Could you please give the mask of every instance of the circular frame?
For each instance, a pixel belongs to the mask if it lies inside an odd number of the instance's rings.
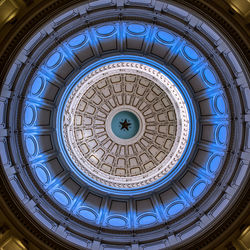
[[[211,95],[203,96],[197,93],[200,86],[214,86],[214,80],[204,79],[205,85],[195,85],[198,81],[193,80],[189,93],[198,98],[192,101],[197,105],[196,115],[199,119],[198,129],[199,133],[194,136],[197,147],[191,152],[197,164],[194,164],[191,169],[200,173],[199,177],[203,177],[207,182],[209,192],[199,194],[195,207],[189,208],[195,198],[185,189],[181,190],[181,185],[174,186],[179,194],[179,200],[162,202],[159,198],[166,190],[160,190],[154,196],[161,206],[154,205],[155,210],[137,216],[135,226],[147,220],[153,222],[150,233],[143,229],[145,225],[137,231],[137,236],[127,235],[114,241],[114,235],[117,231],[112,225],[114,214],[111,223],[107,224],[106,235],[101,229],[98,240],[102,247],[113,247],[123,242],[125,246],[136,244],[141,247],[175,248],[180,246],[191,247],[198,243],[205,247],[218,234],[214,230],[226,216],[234,215],[229,220],[230,224],[238,215],[237,210],[237,201],[241,201],[245,197],[246,187],[249,176],[247,169],[249,165],[249,151],[247,131],[249,124],[248,119],[249,105],[246,101],[249,93],[249,74],[241,57],[236,50],[212,24],[204,22],[204,18],[182,5],[173,5],[165,2],[160,8],[163,12],[157,20],[158,24],[166,27],[163,18],[168,17],[167,25],[170,33],[179,34],[200,49],[211,62],[217,73],[216,81],[221,81],[220,88],[210,89]],[[11,125],[4,123],[1,127],[10,129],[11,134],[8,139],[6,135],[1,142],[1,158],[4,169],[9,177],[5,183],[13,187],[13,191],[25,208],[25,213],[34,218],[33,223],[50,230],[50,239],[55,236],[55,241],[67,239],[65,243],[57,243],[66,246],[83,246],[90,249],[97,241],[86,231],[81,230],[76,233],[77,230],[75,226],[57,211],[69,211],[72,204],[63,208],[60,202],[53,203],[54,198],[51,194],[57,193],[52,190],[47,189],[46,198],[53,205],[53,209],[43,200],[39,190],[50,187],[52,183],[36,183],[32,176],[34,174],[33,167],[36,163],[37,157],[32,164],[30,170],[26,168],[28,161],[23,150],[16,145],[17,140],[21,146],[25,144],[22,138],[18,138],[14,132],[21,123],[16,124],[16,117],[23,117],[23,112],[18,116],[18,111],[22,110],[29,98],[19,101],[20,94],[26,96],[27,83],[32,81],[33,74],[27,74],[30,65],[25,63],[25,53],[29,55],[34,53],[34,48],[38,49],[40,39],[27,42],[26,52],[13,61],[9,72],[4,79],[4,86],[16,94],[10,101],[8,92],[3,91],[1,96],[4,100],[2,117],[7,115]],[[230,123],[227,129],[226,141],[222,143],[211,146],[207,151],[198,144],[198,138],[212,140],[213,133],[209,134],[204,133],[204,128],[213,128],[213,123],[209,123],[209,119],[204,121],[206,114],[218,114],[211,102],[214,89],[217,95],[226,96],[221,110],[227,110],[220,116],[224,119],[223,124]],[[100,23],[110,15],[109,8],[97,5],[82,8],[88,10],[92,19]],[[142,17],[145,23],[143,27],[147,29],[146,13],[156,13],[150,6],[143,8],[131,5],[123,10],[123,17],[131,18],[130,10],[136,9],[136,15]],[[181,68],[177,62],[166,59],[169,67],[176,75],[181,75],[184,82],[189,82],[191,76],[186,69]],[[71,17],[68,13],[56,21],[57,33],[59,35],[63,26],[63,35]],[[67,175],[62,174],[56,181],[52,178],[57,189],[66,189],[62,184],[62,180],[67,179]],[[79,199],[70,198],[72,203],[87,198],[88,191],[83,194],[84,187]],[[39,149],[44,146],[37,134],[39,129],[34,129],[33,134],[39,141]],[[165,222],[161,221],[162,212],[167,214],[167,229],[163,226]],[[202,181],[193,184],[191,194],[197,194],[197,187]],[[150,198],[146,195],[132,201],[137,204],[140,200],[150,200]],[[115,199],[109,196],[103,204],[111,204]],[[95,8],[99,9],[101,13],[105,13],[102,18],[94,13]],[[31,178],[24,181],[18,178],[26,175],[26,170]],[[130,53],[140,54],[138,47],[133,50],[128,46]],[[54,27],[50,28],[46,28],[45,34],[53,34]],[[22,163],[13,171],[12,162]],[[55,48],[49,48],[43,56],[44,58]],[[154,56],[155,61],[162,61],[159,54]],[[116,215],[117,221],[124,220],[124,216]],[[89,208],[84,210],[85,206],[79,203],[78,205],[84,207],[80,211],[93,211]],[[201,164],[200,159],[209,159],[205,164]],[[181,172],[179,178],[186,177],[186,172]],[[216,184],[212,186],[212,177],[216,178]],[[101,225],[106,226],[105,222],[98,217]],[[81,8],[76,7],[77,13],[83,13]],[[115,29],[107,37],[117,34]],[[32,63],[36,61],[35,57],[30,56]],[[100,217],[110,217],[108,212]],[[126,31],[132,31],[132,23]],[[125,36],[136,35],[134,31]],[[145,35],[147,31],[145,30],[138,35]],[[24,133],[29,133],[24,124]],[[205,171],[197,167],[200,163]],[[79,217],[83,227],[85,221]],[[171,44],[171,38],[164,45]],[[64,221],[65,228],[58,221]],[[206,43],[201,45],[198,38]],[[208,52],[212,53],[213,57],[208,57]],[[237,140],[233,139],[237,130]],[[40,111],[41,104],[35,107]],[[44,237],[49,245],[51,241]],[[227,227],[228,221],[221,228]],[[116,7],[109,6],[113,11]],[[0,134],[5,135],[5,129]],[[42,163],[47,163],[43,157]],[[153,229],[157,224],[157,231]],[[156,220],[163,222],[160,225]],[[46,76],[51,76],[50,71]],[[65,192],[58,193],[68,195]],[[82,48],[84,43],[80,43]],[[44,169],[48,170],[48,165]],[[133,207],[133,203],[128,203]],[[103,211],[108,211],[103,207]],[[182,62],[186,61],[182,58]]]
[[[111,139],[115,142],[122,145],[128,145],[132,144],[140,139],[145,131],[145,120],[141,113],[141,112],[132,106],[126,105],[122,105],[112,110],[108,115],[106,124],[105,124],[107,132]],[[126,111],[130,112],[134,115],[135,115],[138,120],[139,124],[139,128],[137,132],[130,138],[126,139],[120,138],[116,135],[115,134],[112,128],[112,123],[115,116],[120,112],[123,112],[121,111]]]
[[[188,149],[186,145],[190,145],[188,141],[196,132],[195,128],[188,134],[190,124],[188,111],[193,110],[193,108],[185,105],[187,99],[190,105],[190,97],[184,95],[185,91],[182,85],[173,83],[173,79],[166,77],[170,74],[165,70],[166,75],[155,69],[154,68],[162,69],[155,62],[149,61],[155,66],[153,68],[145,64],[139,63],[139,57],[136,58],[137,62],[121,61],[121,56],[116,63],[117,57],[106,58],[108,62],[113,61],[113,63],[108,63],[104,66],[95,68],[90,73],[85,75],[83,70],[75,79],[82,79],[76,85],[74,80],[67,86],[58,109],[57,116],[58,127],[57,134],[59,143],[64,142],[63,144],[59,144],[62,151],[64,153],[69,165],[73,170],[80,168],[87,176],[80,173],[84,181],[88,181],[90,178],[99,182],[94,184],[92,180],[87,184],[96,186],[101,190],[107,189],[110,192],[121,195],[128,195],[147,192],[164,183],[166,185],[168,181],[173,178],[173,173],[177,173],[184,164],[185,153]],[[99,171],[84,159],[82,159],[80,150],[76,148],[72,126],[74,113],[83,93],[89,89],[89,87],[105,77],[119,73],[119,72],[140,75],[154,82],[165,91],[173,104],[176,111],[177,119],[177,130],[175,140],[170,152],[160,165],[153,169],[140,176],[132,177],[118,177],[112,176],[112,178],[106,173]],[[159,182],[158,186],[155,182]],[[64,120],[62,116],[66,117]],[[72,150],[74,147],[74,153]]]

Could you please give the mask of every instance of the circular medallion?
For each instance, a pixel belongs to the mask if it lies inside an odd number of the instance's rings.
[[[145,131],[145,119],[143,115],[140,110],[135,107],[131,105],[119,105],[115,108],[108,114],[107,119],[105,124],[105,128],[109,137],[113,140],[112,141],[120,145],[131,145],[137,142],[143,135]]]
[[[176,86],[164,75],[151,67],[138,63],[124,62],[110,64],[96,69],[83,78],[73,89],[65,106],[63,128],[64,141],[69,154],[78,168],[87,176],[99,182],[109,186],[123,188],[134,188],[147,185],[166,175],[178,162],[181,157],[188,139],[189,129],[189,119],[187,109],[184,101]]]
[[[140,125],[139,121],[136,115],[133,113],[129,111],[121,111],[114,116],[111,123],[111,129],[115,136],[122,139],[129,139],[135,136],[137,133],[139,129]]]

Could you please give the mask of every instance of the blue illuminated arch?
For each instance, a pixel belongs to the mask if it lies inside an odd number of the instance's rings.
[[[210,89],[216,90],[220,88],[220,83],[215,72],[212,71],[212,66],[205,60],[200,51],[195,50],[194,46],[189,45],[184,39],[178,53],[174,51],[172,57],[176,57],[176,62],[172,62],[175,67],[160,64],[161,60],[157,59],[151,59],[149,54],[148,58],[137,55],[133,55],[129,53],[110,56],[105,56],[104,58],[88,62],[88,66],[84,65],[77,69],[76,75],[69,72],[69,79],[64,90],[58,100],[60,100],[57,109],[57,118],[53,125],[56,129],[58,143],[58,147],[62,156],[66,163],[76,174],[79,178],[89,185],[102,192],[112,193],[115,195],[144,195],[154,190],[168,186],[168,183],[173,181],[176,174],[180,175],[186,171],[187,161],[190,157],[191,152],[193,152],[198,133],[204,133],[204,140],[208,143],[206,146],[207,150],[214,150],[218,152],[218,147],[216,144],[220,145],[222,155],[224,151],[224,145],[227,139],[225,130],[227,123],[225,119],[228,115],[224,113],[221,118],[220,106],[216,109],[218,102],[214,103],[212,100],[213,93]],[[182,94],[188,108],[191,131],[185,153],[175,168],[166,176],[160,180],[143,188],[123,189],[112,188],[96,182],[87,177],[76,168],[65,148],[62,137],[62,131],[63,109],[67,99],[77,83],[93,70],[99,67],[110,63],[124,61],[140,62],[155,68],[166,75],[170,80],[174,82]],[[64,64],[68,65],[72,65],[74,60],[74,54],[71,55],[72,59],[60,46],[55,48],[55,52],[51,52],[45,60],[45,66],[42,66],[50,75],[52,71],[55,78],[59,71],[64,68]],[[118,29],[119,23],[108,23],[101,26],[97,26],[96,33],[97,38],[91,42],[95,44],[98,39],[102,43],[102,39],[106,36],[110,39],[109,43],[112,44],[112,39],[125,36],[119,33],[121,29]],[[206,110],[211,110],[210,117],[208,124],[203,124],[197,131],[197,118],[198,109],[203,107],[194,102],[193,93],[203,90],[203,100],[206,95],[205,104]],[[141,39],[146,39],[146,37],[141,38],[142,35],[149,34],[151,29],[149,24],[145,25],[138,22],[135,24],[126,22],[127,32],[133,34],[132,41],[136,35]],[[158,29],[154,28],[156,43],[158,38],[165,39],[162,49],[168,50],[168,43],[173,41],[173,35],[168,35],[169,41],[165,43],[167,34],[171,34],[169,30],[163,31],[163,27]],[[85,30],[82,35],[67,39],[65,45],[75,46],[73,50],[77,54],[76,43],[80,44],[84,41],[90,41]],[[194,82],[190,81],[191,86],[185,81],[181,79],[184,68],[190,68],[190,73],[201,80]],[[197,185],[198,181],[205,180],[201,183],[210,183],[203,174],[194,179],[194,183],[189,185],[188,190]],[[206,133],[201,131],[203,129],[204,131],[209,130],[209,138],[206,138]],[[38,98],[40,105],[43,105],[39,99],[41,94],[37,97],[32,96],[32,99]],[[54,66],[49,65],[51,61],[56,61]],[[176,33],[174,39],[180,41]],[[38,81],[37,77],[34,83],[35,87]],[[88,46],[86,42],[81,48]],[[194,203],[197,199],[190,198]],[[219,110],[216,114],[212,110]],[[186,206],[191,206],[185,201]],[[106,30],[111,31],[106,34]],[[43,155],[39,155],[41,160]],[[220,95],[216,98],[222,98]],[[220,165],[223,163],[221,159]],[[178,66],[180,71],[178,73]]]

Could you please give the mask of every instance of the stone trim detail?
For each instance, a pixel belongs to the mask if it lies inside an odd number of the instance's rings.
[[[95,70],[83,78],[74,88],[67,101],[64,115],[63,130],[64,138],[66,146],[71,157],[79,168],[86,174],[97,181],[110,186],[121,188],[131,188],[144,186],[156,181],[164,176],[177,164],[185,149],[189,134],[189,117],[185,102],[182,96],[173,82],[164,75],[155,69],[143,64],[130,62],[119,62],[106,65]],[[176,121],[171,125],[170,130],[177,130],[172,132],[175,139],[168,154],[166,147],[163,152],[157,149],[154,143],[149,143],[150,138],[147,138],[147,134],[150,134],[150,130],[146,130],[141,140],[131,141],[131,147],[140,154],[137,158],[136,155],[132,154],[137,161],[141,161],[142,166],[145,170],[136,175],[126,174],[128,166],[123,162],[126,162],[126,157],[122,157],[119,153],[114,153],[112,156],[118,164],[116,170],[121,171],[110,175],[109,170],[102,170],[105,166],[111,170],[113,164],[107,165],[99,164],[98,155],[102,155],[108,156],[109,154],[103,150],[104,148],[97,136],[91,136],[92,140],[100,146],[95,146],[96,150],[92,153],[83,154],[81,148],[82,145],[88,148],[88,145],[77,142],[84,137],[84,130],[82,131],[80,126],[86,126],[90,130],[91,128],[86,124],[91,121],[99,124],[98,129],[104,128],[103,136],[108,143],[108,135],[105,131],[105,119],[99,118],[93,114],[88,116],[80,113],[79,107],[83,95],[96,96],[94,88],[97,85],[103,86],[109,77],[116,76],[119,74],[143,77],[144,81],[149,80],[148,93],[144,95],[150,99],[153,94],[156,96],[162,91],[168,94],[164,95],[165,103],[169,101],[165,98],[169,98],[173,108],[166,107],[159,111],[155,110],[156,114],[151,116],[154,122],[148,122],[145,116],[146,123],[142,126],[146,127],[157,122],[163,125],[157,125],[160,131],[169,129],[164,124],[162,118],[168,124],[171,120],[166,120],[166,114],[170,114],[174,118],[176,114]],[[94,110],[103,110],[98,105],[90,106],[92,113]],[[110,138],[115,147],[120,148],[120,145],[116,143]],[[157,157],[160,152],[165,155],[158,160]],[[167,141],[167,133],[164,132],[163,140]],[[111,84],[104,91],[110,93]],[[125,152],[129,151],[128,145],[124,146]],[[152,140],[155,133],[151,130]],[[133,107],[133,103],[128,103],[135,109],[139,106]],[[121,101],[120,107],[126,103]],[[141,150],[136,149],[137,143]],[[154,94],[153,88],[158,92]],[[139,99],[140,95],[135,95]],[[118,93],[113,95],[117,97]],[[84,102],[86,106],[88,102]],[[106,117],[109,115],[107,111]],[[154,150],[150,155],[150,151]],[[79,136],[77,139],[77,132]]]

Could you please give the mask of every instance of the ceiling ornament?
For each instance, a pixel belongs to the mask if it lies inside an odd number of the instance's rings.
[[[189,118],[185,102],[177,88],[166,76],[155,69],[143,64],[130,62],[118,62],[103,66],[91,72],[78,83],[71,92],[65,105],[63,128],[64,140],[68,151],[78,168],[90,177],[106,185],[122,188],[134,188],[149,184],[164,176],[177,164],[183,153],[189,136]],[[113,132],[111,124],[116,115],[124,111],[132,113],[137,117],[139,124],[138,133],[130,139],[123,139],[118,136],[122,136],[118,126],[117,137]],[[124,124],[133,125],[124,118],[125,122],[118,121],[117,126]],[[128,126],[125,133],[129,132]]]
[[[54,249],[82,248],[87,249],[192,249],[205,246],[219,235],[239,214],[244,208],[244,198],[248,189],[250,153],[249,136],[250,132],[249,71],[242,55],[229,39],[230,35],[226,31],[228,24],[215,26],[209,20],[209,15],[200,15],[193,9],[181,4],[162,1],[109,0],[105,1],[84,1],[73,6],[58,6],[66,1],[57,1],[34,18],[11,43],[19,42],[17,47],[8,47],[3,71],[5,75],[1,91],[0,106],[0,152],[5,192],[4,199],[11,197],[6,203],[16,217],[33,233]],[[157,138],[158,134],[154,133],[149,145],[156,148],[145,147],[145,151],[154,164],[147,170],[143,164],[132,172],[132,157],[120,157],[123,153],[128,155],[130,146],[142,141],[149,129],[150,110],[154,113],[156,130],[160,128],[162,116],[169,125],[168,133],[163,128],[164,139],[171,138],[174,145],[165,147],[166,143]],[[125,94],[131,90],[130,86],[144,87],[147,92],[142,99],[148,108],[143,109],[127,100],[112,103],[116,86]],[[121,151],[113,153],[111,148],[106,150],[98,132],[99,128]],[[119,185],[122,178],[131,178],[137,187]],[[119,158],[124,158],[127,172],[117,171]],[[108,155],[117,159],[110,170],[103,168],[102,162],[111,166]],[[164,106],[163,102],[157,102],[161,97],[169,99],[170,106]],[[148,173],[149,184],[143,183],[139,178]],[[100,163],[92,163],[90,157],[95,153]],[[96,149],[89,147],[92,139],[97,141]],[[128,80],[119,80],[117,85],[110,80],[115,77]],[[134,158],[139,161],[140,157],[132,146]],[[98,88],[103,80],[109,87]],[[151,82],[147,87],[138,79]],[[205,6],[203,14],[213,12]],[[155,181],[150,179],[151,172],[156,177]],[[86,123],[88,117],[94,125]],[[85,126],[79,123],[84,117]],[[99,110],[105,115],[101,120]],[[110,110],[105,110],[105,101]],[[172,152],[176,159],[170,159]],[[183,1],[189,6],[190,1]],[[137,92],[133,89],[131,96]],[[110,178],[116,178],[116,183]]]

